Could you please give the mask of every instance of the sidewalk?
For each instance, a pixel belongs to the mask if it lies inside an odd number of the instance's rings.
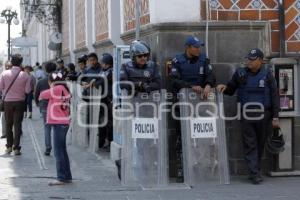
[[[282,200],[289,199],[295,200],[300,199],[300,177],[286,178],[273,178],[265,177],[264,183],[260,185],[252,185],[247,182],[245,177],[234,177],[230,185],[205,185],[190,189],[180,189],[179,187],[167,190],[148,191],[144,191],[138,187],[134,188],[127,188],[121,185],[117,177],[116,169],[113,162],[109,158],[109,153],[103,153],[95,155],[90,153],[83,149],[68,144],[68,149],[74,181],[72,184],[64,186],[55,186],[49,187],[48,182],[55,178],[56,173],[55,168],[55,160],[52,152],[50,157],[44,156],[44,141],[42,121],[36,108],[32,119],[25,119],[23,123],[23,135],[21,139],[22,151],[22,156],[4,155],[6,139],[0,140],[0,200],[41,200],[56,199],[103,200],[162,200],[168,199],[173,200],[240,200],[265,200],[278,199]]]

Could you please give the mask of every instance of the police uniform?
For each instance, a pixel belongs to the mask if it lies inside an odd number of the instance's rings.
[[[161,88],[161,77],[159,73],[157,65],[152,61],[148,61],[144,66],[140,67],[136,66],[136,64],[131,61],[128,62],[122,65],[120,72],[120,81],[129,81],[133,82],[135,92],[144,92],[149,93],[155,90],[160,90]],[[126,89],[130,91],[132,89],[128,84],[124,84],[120,84],[121,89]]]
[[[107,95],[108,96],[104,97],[105,101],[111,101],[112,99],[112,83],[113,71],[113,67],[110,67],[106,69],[101,69],[100,73],[99,74],[100,77],[97,78],[95,82],[96,89],[97,88],[104,88],[106,82],[108,85],[107,91]]]
[[[253,177],[260,177],[261,158],[263,153],[265,143],[268,132],[272,132],[272,118],[278,118],[279,106],[279,99],[277,89],[276,81],[270,69],[264,66],[261,66],[260,70],[255,73],[248,68],[238,68],[235,72],[232,78],[228,83],[224,94],[233,95],[237,89],[237,97],[242,109],[245,104],[254,103],[260,103],[264,109],[264,113],[255,113],[247,114],[250,118],[264,115],[263,119],[259,120],[250,119],[242,116],[241,120],[244,151],[244,155],[249,171],[250,178]],[[247,106],[247,109],[257,109],[259,106],[254,104]]]
[[[108,117],[107,118],[107,123],[105,127],[99,127],[99,133],[103,133],[104,134],[99,134],[99,148],[103,147],[105,143],[105,139],[107,139],[110,143],[113,139],[113,126],[112,105],[112,87],[113,67],[110,67],[106,69],[101,69],[101,70],[99,74],[100,77],[96,79],[95,83],[95,87],[98,88],[102,88],[102,92],[104,92],[104,90],[107,90],[106,96],[103,96],[103,98],[101,98],[101,103],[105,104],[107,107],[107,116],[106,116],[102,107],[100,107],[99,120],[99,124],[102,124],[104,117]]]
[[[151,61],[147,61],[147,63],[142,66],[138,66],[136,63],[136,57],[142,55],[149,57],[151,51],[147,43],[143,41],[133,41],[130,46],[130,53],[131,61],[128,62],[122,65],[120,71],[120,89],[126,89],[130,93],[135,92],[135,94],[144,92],[149,93],[153,91],[161,89],[161,76],[158,67],[155,62]],[[121,180],[121,159],[115,162],[118,170],[118,176]],[[144,140],[137,143],[138,146],[144,144]],[[131,82],[134,86],[124,83],[126,82]]]
[[[84,79],[84,82],[91,83],[91,81],[96,79],[101,70],[101,67],[99,63],[97,63],[97,65],[93,67],[91,66],[87,68],[84,72],[83,77],[81,80],[82,82]],[[91,88],[85,88],[87,89],[83,89],[82,94],[82,100],[86,102],[89,102],[91,97]],[[86,109],[87,109],[86,120],[86,124],[88,125],[92,123],[91,119],[90,118],[90,107],[89,103]],[[90,132],[90,130],[88,127],[87,129],[87,133],[89,136]]]
[[[172,81],[172,84],[173,90],[174,88],[177,93],[180,89],[185,88],[190,88],[193,86],[201,86],[203,89],[206,85],[210,85],[212,88],[215,84],[215,79],[213,74],[211,64],[210,66],[209,61],[204,54],[200,54],[199,57],[190,58],[189,59],[185,53],[184,54],[178,55],[174,58],[172,62],[172,66],[170,74],[170,77]]]
[[[174,93],[178,93],[182,88],[190,88],[193,86],[200,86],[204,89],[207,84],[214,88],[215,82],[215,78],[212,72],[212,68],[210,64],[208,59],[206,58],[205,54],[200,54],[198,57],[188,58],[185,52],[184,54],[178,55],[172,60],[172,66],[170,74],[172,88]],[[182,155],[182,146],[180,130],[180,123],[176,123],[177,125],[176,129],[179,131],[176,141],[177,167],[177,174],[178,182],[183,182]],[[178,106],[175,110],[177,116],[180,116]]]
[[[62,73],[63,77],[66,77],[68,73],[68,70],[64,67],[64,63],[63,59],[59,58],[58,60],[57,58],[57,62],[56,60],[57,64],[62,64],[63,66],[57,69],[57,71]]]
[[[63,77],[67,77],[68,73],[68,72],[67,68],[63,67],[59,69],[58,68],[58,72],[62,73]]]

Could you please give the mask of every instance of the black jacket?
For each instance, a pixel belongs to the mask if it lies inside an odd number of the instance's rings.
[[[38,81],[36,87],[34,96],[36,104],[37,105],[41,108],[39,109],[47,109],[48,101],[49,100],[43,100],[39,101],[39,96],[41,92],[50,88],[48,81],[48,74],[46,77]]]
[[[270,69],[268,72],[267,78],[268,86],[270,89],[271,111],[273,119],[274,118],[278,118],[279,114],[279,96],[277,87],[277,83]],[[244,75],[240,73],[241,70],[239,69],[241,68],[237,69],[233,75],[231,80],[227,83],[227,87],[225,91],[224,90],[224,94],[229,95],[233,95],[238,88],[246,81],[247,81],[246,76],[242,76]],[[247,68],[245,70],[247,74],[256,76]],[[264,67],[266,66],[261,66]]]

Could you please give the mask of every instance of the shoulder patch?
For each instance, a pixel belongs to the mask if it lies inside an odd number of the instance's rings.
[[[151,75],[152,74],[148,71],[146,70],[143,72],[144,76],[144,77],[149,78]]]
[[[176,57],[174,58],[173,58],[172,62],[175,63],[179,62],[178,61]]]

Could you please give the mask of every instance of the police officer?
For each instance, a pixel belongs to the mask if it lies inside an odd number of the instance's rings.
[[[140,92],[144,92],[149,93],[153,91],[161,89],[161,77],[157,67],[156,63],[150,60],[150,49],[147,43],[143,41],[133,41],[130,46],[130,51],[131,61],[128,62],[122,65],[120,72],[120,89],[126,89],[129,93],[133,92],[136,94]],[[116,160],[115,162],[118,169],[118,176],[121,180],[121,160]],[[133,83],[133,88],[127,84],[123,84],[122,81],[128,81]]]
[[[89,96],[90,94],[90,88],[92,87],[93,83],[99,75],[99,74],[101,70],[101,66],[99,62],[98,61],[98,57],[96,53],[92,52],[93,53],[88,54],[87,58],[90,66],[84,71],[85,76],[82,76],[83,79],[84,77],[84,81],[82,83],[84,90],[83,95],[85,96]]]
[[[92,52],[87,55],[87,60],[89,64],[89,65],[82,75],[78,79],[78,83],[79,81],[83,88],[82,95],[82,100],[89,103],[92,97],[92,88],[93,84],[98,77],[101,70],[101,66],[99,62],[98,61],[98,57],[96,53]],[[91,108],[92,105],[88,104],[87,108],[86,106],[87,111],[86,118],[86,124],[89,125],[92,123],[92,119],[90,118]],[[90,133],[90,129],[88,126],[87,130],[87,134],[89,137]]]
[[[178,55],[173,59],[172,66],[170,74],[170,77],[172,81],[172,85],[173,89],[177,92],[183,88],[192,88],[193,91],[199,94],[203,94],[205,98],[207,97],[215,83],[215,78],[212,72],[212,68],[206,55],[202,53],[200,47],[205,45],[204,43],[194,36],[187,36],[185,43],[185,53]]]
[[[76,73],[76,68],[74,64],[73,63],[69,63],[67,66],[68,72],[66,76],[66,79],[65,80],[73,81],[77,81],[78,75],[77,71]]]
[[[121,83],[120,85],[121,89],[126,89],[130,92],[136,91],[134,93],[140,92],[144,92],[149,93],[152,91],[161,89],[161,78],[157,66],[155,62],[149,60],[150,56],[150,48],[145,42],[141,41],[133,41],[130,46],[130,51],[131,61],[128,62],[122,65],[120,72],[120,79]],[[133,83],[134,87],[135,88],[131,88],[129,84],[122,84],[122,81],[129,81]]]
[[[87,55],[83,54],[85,55],[81,55],[78,59],[77,62],[79,67],[79,71],[78,76],[81,76],[79,75],[84,74],[87,67],[86,68],[87,59],[88,59]]]
[[[241,118],[242,132],[244,151],[244,155],[249,171],[249,179],[254,184],[258,184],[263,181],[260,173],[261,165],[261,159],[263,152],[266,138],[269,132],[271,132],[272,128],[279,128],[278,112],[279,110],[279,99],[276,81],[270,69],[264,66],[263,63],[264,54],[260,49],[257,48],[250,50],[247,56],[247,66],[244,68],[238,68],[235,72],[231,80],[225,85],[222,84],[217,86],[217,90],[228,95],[233,95],[237,89],[238,102],[241,103],[243,116]],[[251,113],[244,113],[245,109],[249,109]],[[261,112],[260,112],[256,109],[261,109]]]
[[[202,95],[206,99],[215,83],[215,78],[212,72],[212,68],[210,64],[208,59],[205,54],[201,53],[201,46],[204,46],[204,43],[194,36],[188,36],[185,41],[185,52],[177,56],[173,59],[172,64],[171,71],[169,75],[171,80],[171,84],[173,89],[173,92],[177,93],[183,88],[191,88],[195,92]],[[177,173],[177,182],[183,182],[182,155],[182,146],[180,130],[180,122],[176,123],[177,137],[176,141]],[[179,109],[180,108],[176,107],[175,112],[176,115],[179,115]],[[177,101],[177,99],[174,100]]]
[[[100,77],[95,80],[94,86],[97,88],[101,88],[103,93],[106,89],[105,95],[101,99],[101,103],[106,105],[107,109],[107,114],[106,116],[102,107],[100,109],[99,119],[99,123],[102,124],[102,120],[107,117],[107,123],[104,127],[100,127],[99,130],[99,148],[103,148],[107,150],[108,152],[110,149],[110,144],[113,139],[113,127],[112,106],[112,91],[113,63],[113,59],[112,55],[108,53],[103,53],[100,62],[101,66]]]
[[[64,60],[60,58],[59,59],[58,58],[56,62],[57,64],[57,70],[62,73],[64,77],[66,77],[68,73],[67,67],[66,69],[64,65]]]

